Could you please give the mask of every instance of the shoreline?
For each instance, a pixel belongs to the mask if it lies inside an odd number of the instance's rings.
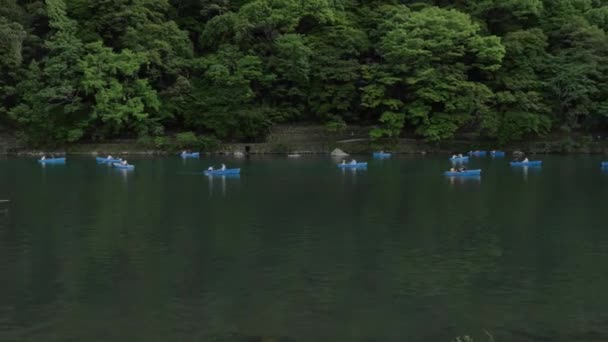
[[[181,143],[173,136],[164,136],[162,145],[145,144],[135,139],[118,139],[101,142],[83,142],[61,146],[33,148],[6,141],[0,154],[8,156],[39,156],[44,154],[91,155],[172,155],[184,150],[196,151],[208,154],[227,155],[285,155],[289,154],[314,155],[328,155],[336,148],[353,155],[371,154],[372,152],[381,150],[395,154],[411,155],[420,154],[445,154],[464,153],[474,150],[496,150],[505,151],[509,155],[516,151],[531,154],[608,154],[608,139],[602,139],[597,135],[595,140],[590,134],[577,134],[548,136],[542,140],[529,140],[503,145],[471,136],[462,136],[452,140],[439,143],[431,143],[414,138],[386,139],[373,141],[369,137],[369,127],[353,126],[341,132],[328,132],[324,126],[310,125],[287,125],[275,127],[263,142],[233,142],[210,139],[201,136],[193,143]]]
[[[113,146],[106,146],[99,144],[94,147],[83,145],[76,145],[65,148],[39,149],[23,148],[7,151],[1,155],[8,157],[15,157],[51,155],[96,156],[115,155],[156,156],[165,156],[178,155],[181,150],[154,149],[142,149],[132,145],[125,145],[118,149]],[[281,149],[272,149],[265,146],[261,149],[255,144],[225,144],[216,149],[207,150],[188,148],[184,150],[200,153],[206,155],[228,155],[241,157],[246,156],[286,156],[290,154],[298,154],[304,156],[319,156],[324,155],[331,156],[334,148],[323,150],[314,149],[285,151]],[[349,155],[367,155],[380,150],[396,155],[450,155],[456,153],[466,154],[470,150],[484,150],[489,152],[494,149],[474,148],[464,149],[460,145],[442,148],[415,149],[410,146],[392,146],[395,148],[363,148],[359,147],[350,149],[346,146],[336,145],[336,147]],[[608,155],[608,144],[603,144],[596,146],[585,146],[564,150],[560,148],[536,148],[532,146],[523,146],[519,148],[514,148],[495,149],[505,152],[507,156],[523,153],[533,155],[537,154],[542,155]],[[249,151],[244,147],[249,147]]]

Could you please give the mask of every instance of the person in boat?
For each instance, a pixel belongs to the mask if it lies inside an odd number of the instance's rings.
[[[451,167],[449,171],[452,172],[456,172],[456,170],[453,166],[452,169]]]
[[[46,160],[46,156],[44,155],[43,155],[40,160]]]
[[[125,159],[126,160],[122,160],[121,163],[123,165],[127,165],[127,160]]]
[[[458,158],[463,158],[463,156],[464,155],[460,154],[459,153]]]
[[[455,153],[452,157],[452,159],[456,159],[457,157],[457,156]]]
[[[108,160],[110,160],[114,158],[110,155],[109,155],[105,158]]]
[[[222,164],[221,169],[222,171],[226,170],[226,168],[225,164]]]
[[[356,160],[352,159],[350,163],[351,164],[353,165],[357,163]]]
[[[213,171],[214,170],[213,166],[209,166],[207,170],[208,171]]]
[[[529,161],[530,160],[526,157],[527,158],[524,158],[522,162],[524,163],[528,163]]]
[[[344,160],[343,159],[341,164],[344,165],[346,164],[346,161]]]

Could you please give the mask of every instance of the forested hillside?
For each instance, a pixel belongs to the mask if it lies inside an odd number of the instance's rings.
[[[506,143],[558,131],[605,129],[608,123],[608,0],[439,0],[433,1],[343,0],[0,0],[0,123],[17,131],[20,138],[32,145],[128,137],[148,139],[176,131],[192,131],[222,139],[250,140],[263,138],[273,124],[288,122],[313,122],[339,128],[345,124],[377,124],[372,137],[394,137],[407,132],[429,141],[447,140],[460,132],[471,132]]]

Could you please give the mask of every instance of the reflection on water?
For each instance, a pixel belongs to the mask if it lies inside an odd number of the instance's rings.
[[[512,167],[522,173],[523,177],[523,178],[527,182],[529,173],[536,173],[541,171],[542,170],[542,166],[538,165],[539,166],[534,165],[532,166],[526,166]]]
[[[357,174],[359,174],[363,173],[367,170],[367,166],[361,166],[363,167],[349,168],[340,168],[341,173],[343,182],[347,179],[351,180],[353,184],[357,184]]]
[[[450,185],[461,184],[473,184],[480,183],[481,181],[481,176],[479,175],[475,175],[473,176],[460,176],[446,177],[449,181]]]
[[[8,217],[9,211],[10,200],[0,200],[0,219]]]
[[[214,184],[219,183],[221,188],[221,193],[224,198],[226,195],[226,187],[227,181],[238,182],[240,179],[240,174],[218,175],[207,174],[208,182],[209,196],[212,196],[214,191]]]
[[[505,161],[477,158],[470,165],[484,170],[482,177],[446,177],[439,173],[447,165],[445,157],[395,156],[390,163],[370,163],[370,170],[337,170],[327,157],[302,159],[297,165],[286,158],[259,157],[230,162],[247,171],[242,180],[225,176],[202,178],[200,163],[182,164],[178,157],[137,159],[137,173],[111,171],[86,159],[70,160],[69,167],[40,169],[29,160],[0,160],[0,198],[11,199],[9,215],[0,219],[0,341],[376,341],[448,341],[469,333],[475,341],[488,341],[485,329],[498,341],[607,341],[608,273],[602,262],[608,259],[608,232],[606,224],[608,176],[597,172],[597,159],[547,156],[549,167],[525,181]],[[129,186],[115,186],[126,174]],[[222,159],[210,157],[209,163],[221,163]]]
[[[132,175],[134,174],[134,169],[121,169],[113,167],[111,167],[113,173],[120,175],[121,180],[126,184],[131,176]]]

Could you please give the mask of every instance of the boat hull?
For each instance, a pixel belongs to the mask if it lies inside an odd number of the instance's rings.
[[[204,171],[205,176],[206,175],[236,175],[240,174],[240,169],[225,169],[227,170],[222,170]]]
[[[444,175],[450,177],[461,177],[480,176],[481,174],[481,169],[476,169],[478,170],[467,170],[458,172],[457,170],[456,172],[448,171],[444,172]]]
[[[527,162],[510,162],[510,165],[513,166],[542,166],[542,161],[531,161]]]
[[[373,155],[374,158],[381,158],[379,159],[385,158],[389,158],[393,155],[390,153],[388,153],[374,152]]]
[[[41,160],[43,159],[38,160],[39,163],[44,164],[62,164],[66,163],[66,158],[48,158],[48,159]]]
[[[198,152],[194,152],[196,153],[182,153],[181,152],[180,157],[185,159],[190,158],[200,158],[200,153]]]
[[[352,164],[348,163],[344,164],[337,164],[338,168],[366,168],[368,164],[367,162],[362,162],[364,163],[358,163]]]
[[[112,164],[114,168],[128,170],[134,170],[134,165],[128,165],[130,164],[125,165],[118,163],[114,163]]]

